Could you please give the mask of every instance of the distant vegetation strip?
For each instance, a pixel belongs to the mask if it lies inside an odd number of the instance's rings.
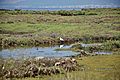
[[[71,16],[84,15],[97,15],[97,13],[93,12],[86,12],[88,11],[85,11],[89,9],[75,10],[60,10],[56,11],[42,10],[23,10],[19,9],[11,10],[4,9],[0,9],[0,14],[4,14],[5,13],[14,15],[19,14],[47,14],[56,15],[67,16]],[[94,10],[96,9],[92,9],[90,10]],[[118,10],[119,10],[119,9],[118,8]]]

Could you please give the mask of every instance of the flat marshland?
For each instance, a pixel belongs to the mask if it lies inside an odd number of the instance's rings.
[[[49,75],[42,75],[44,76],[39,75],[29,78],[23,78],[23,75],[22,78],[24,80],[119,80],[120,78],[120,68],[119,70],[120,62],[120,8],[100,8],[96,9],[84,9],[76,11],[77,10],[63,11],[65,10],[55,11],[47,11],[17,10],[0,10],[0,49],[1,51],[6,48],[17,47],[30,46],[51,45],[56,45],[61,44],[59,39],[60,37],[66,40],[62,43],[75,43],[75,42],[91,44],[94,43],[102,43],[102,45],[101,46],[97,46],[82,48],[79,46],[74,48],[75,50],[71,49],[74,51],[79,50],[77,51],[84,50],[92,53],[96,50],[103,51],[109,51],[113,53],[111,54],[99,55],[91,56],[75,57],[77,64],[80,68],[80,70],[78,70],[67,72],[63,72],[59,74],[53,75],[55,74]],[[24,71],[26,67],[18,68],[14,65],[17,64],[16,60],[12,59],[3,59],[1,56],[0,63],[3,64],[0,66],[1,68],[0,75],[4,80],[5,75],[3,75],[2,71],[6,74],[10,69],[12,72],[13,68],[23,71],[21,70],[23,69]],[[5,66],[6,70],[9,69],[6,73],[2,70],[3,65],[6,65]],[[24,61],[26,62],[22,64],[28,65],[29,62]],[[38,64],[33,61],[34,64],[38,66]],[[16,78],[16,77],[12,79],[22,79],[20,78]],[[20,60],[21,64],[23,63]],[[51,66],[49,66],[50,68],[51,70]]]
[[[19,45],[17,46],[24,45],[28,45],[51,44],[58,43],[59,37],[66,38],[68,42],[75,41],[94,42],[102,42],[108,40],[120,40],[120,12],[119,8],[115,9],[91,9],[79,11],[52,11],[54,12],[46,11],[41,12],[37,11],[24,11],[20,10],[16,11],[0,11],[0,30],[1,44],[5,47]],[[63,14],[64,12],[64,16]]]

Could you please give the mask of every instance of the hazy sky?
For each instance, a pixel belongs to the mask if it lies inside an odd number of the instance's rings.
[[[28,8],[38,8],[42,6],[42,7],[47,6],[69,6],[84,5],[115,5],[120,6],[120,0],[0,0],[0,8],[22,8],[20,7],[25,8],[23,7]]]

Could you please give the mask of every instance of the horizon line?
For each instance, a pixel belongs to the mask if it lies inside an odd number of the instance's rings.
[[[34,9],[52,9],[59,8],[57,9],[67,8],[65,9],[69,8],[67,9],[74,8],[81,8],[79,9],[86,8],[120,8],[120,5],[70,5],[66,6],[44,6],[34,7],[24,6],[20,6],[10,7],[12,8],[8,7],[4,7],[6,6],[0,7],[0,9],[28,9],[26,8],[31,9],[29,8]]]

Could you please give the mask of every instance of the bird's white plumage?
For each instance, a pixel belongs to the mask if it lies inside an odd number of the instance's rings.
[[[60,41],[64,41],[64,39],[60,37]]]

